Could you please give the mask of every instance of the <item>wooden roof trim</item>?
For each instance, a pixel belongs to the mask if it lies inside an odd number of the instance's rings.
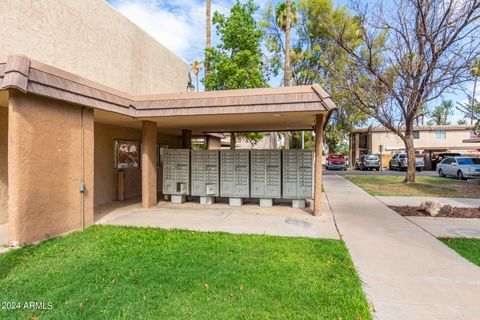
[[[0,59],[0,89],[16,89],[26,93],[36,94],[86,106],[134,117],[147,117],[185,115],[192,115],[260,113],[295,112],[313,112],[330,114],[336,107],[328,94],[317,84],[313,85],[292,87],[270,88],[213,91],[198,93],[177,93],[142,96],[133,96],[99,84],[67,72],[21,56],[8,56],[5,64]]]

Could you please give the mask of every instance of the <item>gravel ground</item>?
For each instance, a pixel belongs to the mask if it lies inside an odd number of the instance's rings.
[[[454,207],[456,208],[452,208],[452,212],[448,215],[442,214],[437,215],[436,217],[464,218],[480,218],[480,208],[458,208]],[[398,213],[403,216],[422,216],[431,217],[418,207],[404,206],[388,206],[392,209]]]

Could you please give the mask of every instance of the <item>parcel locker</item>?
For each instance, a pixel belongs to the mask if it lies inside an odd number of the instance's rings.
[[[313,190],[314,154],[312,150],[283,150],[283,198],[288,199],[304,199],[313,198]]]
[[[191,150],[191,178],[192,190],[191,194],[194,196],[219,196],[219,150]]]
[[[163,154],[163,193],[173,195],[190,195],[190,150],[186,149],[164,149]]]
[[[249,150],[220,150],[220,196],[224,197],[241,198],[248,198],[250,193],[249,184]]]
[[[281,198],[281,150],[251,150],[251,198]]]

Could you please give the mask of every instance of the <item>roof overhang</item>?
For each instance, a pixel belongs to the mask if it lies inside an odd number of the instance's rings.
[[[463,140],[462,142],[465,143],[480,143],[480,137],[476,137],[478,138],[472,138]]]
[[[0,60],[0,90],[15,89],[25,93],[38,95],[94,108],[96,117],[113,119],[112,113],[122,117],[116,120],[125,122],[143,120],[151,120],[166,125],[173,122],[177,127],[190,128],[195,125],[195,121],[200,121],[202,128],[192,128],[204,132],[266,131],[287,130],[312,130],[316,114],[325,114],[327,119],[336,107],[328,94],[317,84],[305,86],[215,91],[197,93],[193,92],[136,96],[127,94],[53,67],[21,56],[8,56],[5,62]]]

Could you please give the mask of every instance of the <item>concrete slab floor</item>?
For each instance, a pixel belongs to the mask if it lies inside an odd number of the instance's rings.
[[[480,219],[468,218],[458,218],[436,217],[417,217],[414,216],[410,217],[404,217],[407,219],[436,237],[459,237],[476,238],[480,239]]]
[[[291,202],[278,203],[270,208],[261,208],[257,202],[249,202],[240,207],[230,207],[227,202],[213,204],[207,207],[195,202],[189,202],[182,204],[173,204],[169,202],[161,201],[156,207],[142,210],[140,202],[134,201],[124,203],[119,202],[97,207],[95,219],[97,224],[103,224],[150,227],[172,228],[211,232],[215,231],[239,234],[264,234],[282,236],[339,239],[331,212],[324,194],[322,200],[322,217],[313,217],[311,208],[299,209],[291,208]]]
[[[367,297],[373,306],[375,318],[385,320],[398,319],[421,320],[479,319],[480,311],[480,268],[464,258],[431,235],[387,207],[377,199],[347,180],[339,176],[325,176],[323,182],[327,198],[330,204],[341,235],[346,244],[363,284]]]

